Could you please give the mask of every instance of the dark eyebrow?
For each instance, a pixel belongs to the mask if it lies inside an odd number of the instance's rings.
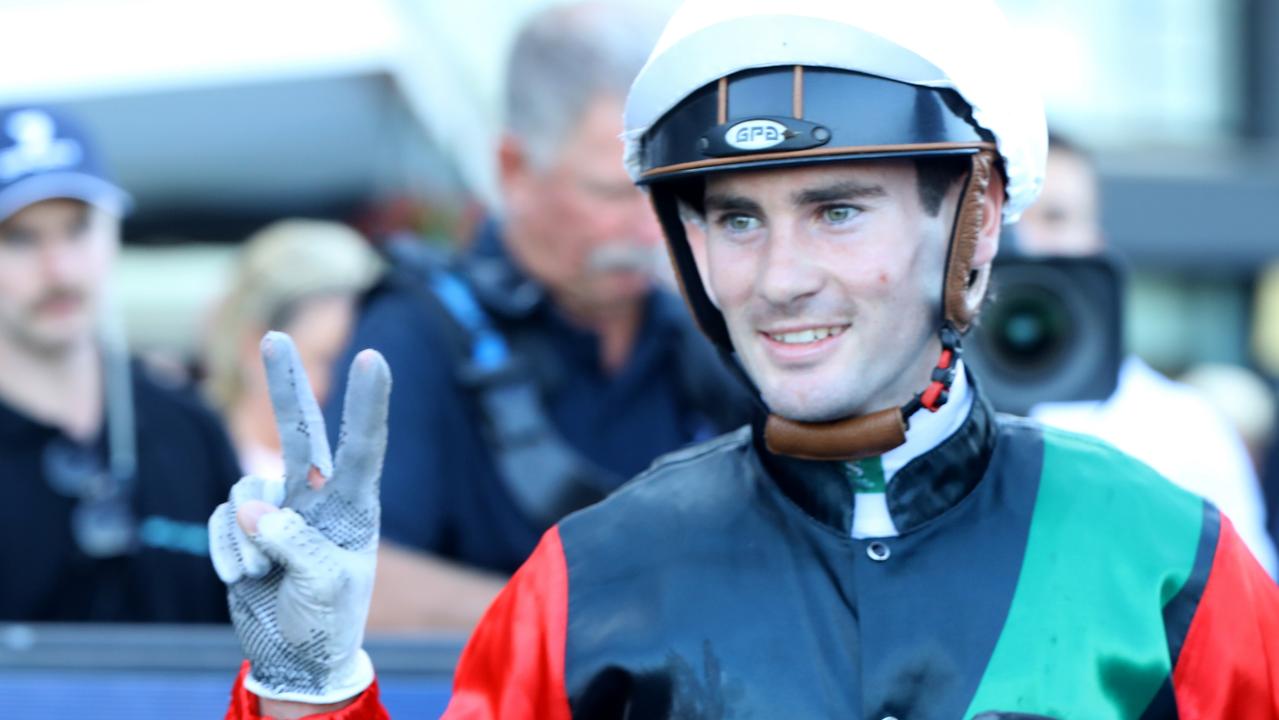
[[[0,223],[0,242],[7,242],[11,241],[18,242],[30,241],[36,235],[26,227],[21,225],[14,225],[7,222],[5,223]]]
[[[855,182],[842,182],[826,186],[801,190],[792,194],[792,202],[798,205],[807,205],[885,197],[888,192],[880,185],[867,185]]]
[[[752,199],[742,196],[735,195],[715,194],[707,194],[704,201],[705,209],[708,213],[713,211],[724,212],[740,212],[758,214],[762,214],[762,207]]]

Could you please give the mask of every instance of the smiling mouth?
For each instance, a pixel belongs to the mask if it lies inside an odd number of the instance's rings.
[[[38,305],[35,310],[35,314],[40,317],[52,316],[57,317],[63,316],[77,311],[82,307],[83,303],[81,299],[74,297],[63,297],[47,301]]]
[[[841,335],[850,325],[835,325],[831,326],[814,327],[778,332],[761,331],[765,336],[778,343],[785,345],[805,345],[817,342]]]

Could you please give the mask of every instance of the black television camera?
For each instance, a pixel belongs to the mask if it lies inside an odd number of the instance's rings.
[[[976,371],[983,390],[998,411],[1023,415],[1040,402],[1102,400],[1114,393],[1122,359],[1122,274],[1116,262],[1108,257],[1036,257],[1000,255],[993,264],[990,299],[979,320],[964,342],[964,358]]]

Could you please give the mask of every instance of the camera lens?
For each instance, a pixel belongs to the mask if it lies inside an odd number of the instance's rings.
[[[998,300],[991,309],[991,316],[985,322],[993,362],[1006,369],[1022,373],[1040,370],[1057,362],[1071,334],[1071,323],[1068,310],[1063,300],[1043,286],[1015,285],[1003,287]]]
[[[965,362],[971,362],[994,406],[1002,411],[1025,415],[1038,403],[1104,399],[1113,392],[1120,362],[1120,276],[1111,261],[1102,258],[1007,258],[996,261],[993,296],[971,338],[965,340]]]

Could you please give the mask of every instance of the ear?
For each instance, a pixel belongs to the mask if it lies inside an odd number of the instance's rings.
[[[1002,173],[994,172],[991,178],[983,202],[983,221],[974,253],[973,262],[974,268],[989,265],[997,254],[1002,226],[1002,207],[1004,203],[1004,183]]]
[[[255,325],[245,330],[236,344],[237,357],[241,368],[249,368],[261,365],[261,356],[260,339],[269,329]],[[230,310],[226,306],[223,311]]]
[[[516,137],[508,133],[503,133],[498,146],[498,177],[506,206],[518,205],[524,194],[530,169],[530,162],[523,143]]]
[[[989,284],[992,263],[998,251],[1002,221],[1002,209],[1004,202],[1004,181],[1001,173],[997,171],[991,173],[991,177],[985,194],[982,200],[982,221],[975,246],[971,265],[972,281],[964,291],[965,304],[969,312],[969,317],[975,317],[986,294]]]
[[[85,203],[85,210],[89,224],[105,239],[108,256],[113,262],[118,255],[122,244],[122,221],[120,217],[101,208]]]

